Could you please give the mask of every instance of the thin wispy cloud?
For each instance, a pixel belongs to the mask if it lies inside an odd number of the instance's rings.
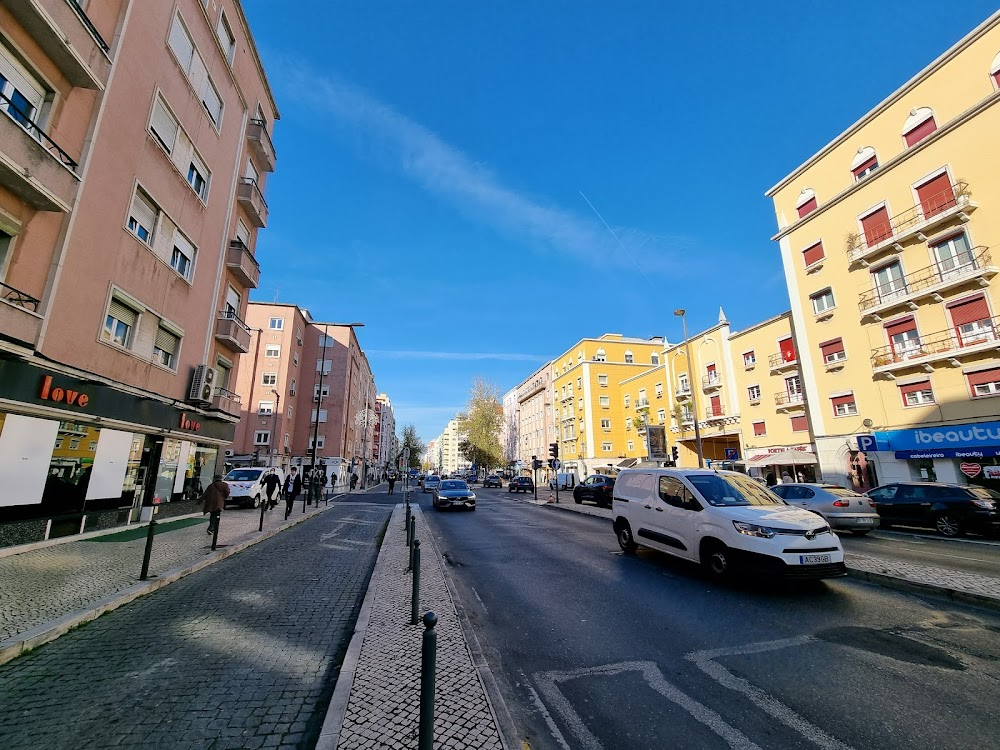
[[[286,59],[277,65],[286,86],[285,95],[291,95],[304,105],[318,110],[341,126],[348,126],[360,140],[365,154],[400,171],[424,189],[495,228],[591,264],[606,264],[608,257],[622,256],[617,239],[591,212],[582,199],[580,213],[555,206],[506,186],[499,177],[472,157],[446,142],[432,131],[364,91],[331,75],[320,75],[307,69],[301,62]],[[683,260],[687,242],[682,238],[666,238],[629,227],[615,227],[614,231],[634,258],[636,264],[642,263],[646,270],[661,275]]]
[[[405,350],[385,350],[374,349],[367,350],[367,354],[392,359],[431,360],[452,360],[469,361],[490,360],[537,362],[546,361],[547,357],[540,355],[521,353],[489,352],[452,352]]]

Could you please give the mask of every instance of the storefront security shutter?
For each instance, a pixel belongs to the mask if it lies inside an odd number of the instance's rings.
[[[966,299],[950,305],[949,309],[954,327],[957,327],[990,318],[990,313],[984,295],[978,295],[970,299]]]
[[[179,340],[177,336],[162,328],[158,328],[155,340],[155,347],[171,354],[176,354],[176,352]]]
[[[134,327],[138,317],[136,312],[131,308],[116,299],[112,299],[109,309],[109,314],[116,319],[129,326]]]

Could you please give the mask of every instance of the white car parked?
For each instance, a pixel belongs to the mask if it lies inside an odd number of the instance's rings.
[[[765,487],[746,475],[729,471],[670,469],[626,469],[618,475],[614,489],[612,508],[616,536],[622,549],[631,554],[639,544],[700,563],[714,578],[724,578],[733,573],[752,570],[795,579],[819,579],[846,575],[843,550],[840,541],[823,518],[809,511],[791,508]]]
[[[259,507],[262,498],[266,497],[263,481],[267,473],[274,471],[281,481],[279,489],[284,485],[284,471],[279,467],[246,467],[232,469],[224,478],[230,489],[230,495],[226,503],[238,504],[242,507]]]

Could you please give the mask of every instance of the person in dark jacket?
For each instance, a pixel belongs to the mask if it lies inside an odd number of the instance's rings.
[[[350,479],[350,489],[353,490],[355,489],[358,483],[359,479],[358,475],[355,473],[353,473]]]
[[[394,494],[394,487],[396,483],[397,479],[396,474],[392,472],[387,474],[388,490],[388,494],[390,495]]]
[[[285,483],[285,496],[286,506],[285,519],[287,519],[291,513],[295,500],[302,490],[302,481],[301,477],[297,472],[296,467],[292,467]]]
[[[272,469],[267,475],[263,481],[266,497],[266,501],[268,509],[272,509],[276,506],[280,490],[281,482],[276,472]]]
[[[226,500],[230,494],[229,486],[222,479],[221,474],[216,474],[213,481],[206,489],[201,498],[203,514],[208,513],[210,517],[207,533],[214,534],[219,525],[222,511],[225,507]]]

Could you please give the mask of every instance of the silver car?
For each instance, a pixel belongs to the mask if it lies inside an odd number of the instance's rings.
[[[789,505],[803,508],[815,512],[825,518],[834,530],[846,530],[855,535],[862,536],[879,527],[880,519],[873,502],[867,497],[836,485],[804,483],[783,483],[770,488]]]

